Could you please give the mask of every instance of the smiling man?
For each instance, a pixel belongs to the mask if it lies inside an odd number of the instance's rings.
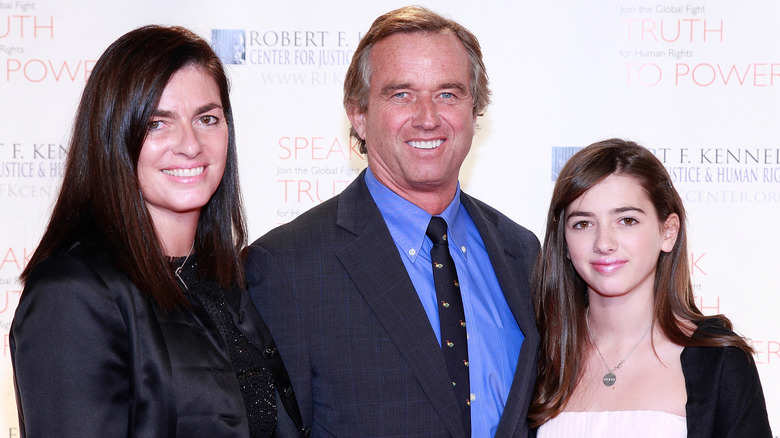
[[[346,76],[344,104],[354,135],[367,157],[368,168],[339,195],[258,239],[248,250],[247,279],[251,295],[272,332],[291,377],[306,425],[311,425],[312,436],[365,437],[380,436],[503,437],[528,435],[526,415],[535,380],[538,335],[530,302],[529,273],[539,248],[538,238],[491,207],[459,191],[459,170],[472,145],[477,120],[489,102],[488,82],[478,40],[461,25],[421,7],[405,7],[380,16],[360,42]]]

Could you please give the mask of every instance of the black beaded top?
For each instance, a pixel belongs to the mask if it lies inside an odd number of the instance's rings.
[[[269,368],[260,350],[252,344],[237,327],[225,299],[225,292],[213,281],[207,280],[197,275],[197,257],[190,256],[180,273],[180,281],[183,285],[182,289],[190,300],[200,304],[206,311],[218,329],[228,348],[229,355],[239,383],[241,394],[245,404],[251,438],[273,437],[277,422],[277,411],[274,380]],[[184,257],[171,260],[172,267],[176,268],[186,261]]]

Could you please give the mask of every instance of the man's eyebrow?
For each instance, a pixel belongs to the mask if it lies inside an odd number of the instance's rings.
[[[380,95],[394,94],[395,91],[404,89],[408,89],[412,88],[412,84],[407,82],[408,83],[393,83],[383,86],[380,91]],[[438,85],[437,89],[455,89],[463,92],[469,89],[463,84],[459,82],[446,82]]]
[[[440,90],[441,89],[456,89],[460,91],[465,91],[469,89],[463,84],[458,82],[453,82],[455,83],[443,83],[439,85]]]
[[[385,95],[390,94],[398,90],[411,88],[411,83],[398,83],[396,84],[390,84],[386,85],[381,88],[380,93],[381,95]]]

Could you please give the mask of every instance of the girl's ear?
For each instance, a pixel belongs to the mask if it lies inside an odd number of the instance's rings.
[[[664,222],[663,231],[663,240],[661,248],[663,252],[670,252],[673,248],[676,242],[680,227],[680,221],[679,216],[675,213],[671,213]]]

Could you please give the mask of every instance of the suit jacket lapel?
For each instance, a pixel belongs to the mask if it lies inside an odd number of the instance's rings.
[[[362,173],[339,197],[337,225],[355,235],[355,239],[343,247],[337,254],[346,271],[408,364],[445,425],[453,436],[466,436],[456,399],[446,372],[447,368],[437,340],[389,231],[365,184]]]
[[[513,236],[503,235],[498,227],[498,219],[494,211],[481,207],[472,197],[462,193],[461,201],[477,227],[488,252],[490,260],[508,305],[525,337],[519,355],[514,378],[496,433],[495,437],[513,436],[526,419],[520,417],[520,412],[525,412],[524,405],[528,403],[526,395],[535,381],[536,369],[536,347],[540,341],[531,304],[529,291],[520,291],[519,285],[530,284],[528,273],[509,265],[508,260],[520,259],[528,255],[515,253],[521,244],[512,242]]]
[[[518,285],[523,284],[530,284],[525,272],[519,272],[507,263],[507,259],[519,259],[526,256],[522,254],[517,254],[514,249],[519,245],[507,245],[513,236],[501,235],[497,225],[497,218],[494,213],[479,207],[469,195],[462,194],[461,201],[474,222],[486,247],[493,268],[508,304],[523,334],[536,332],[535,318],[530,303],[523,300]]]

